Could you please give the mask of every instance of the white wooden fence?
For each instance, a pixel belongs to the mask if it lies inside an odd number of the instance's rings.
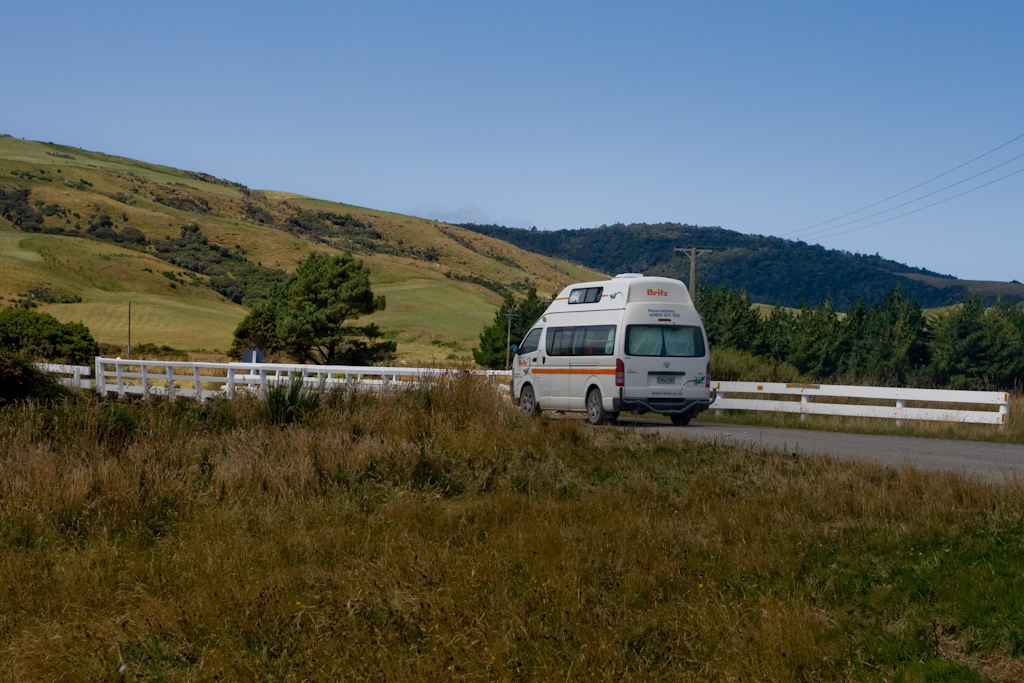
[[[118,395],[158,395],[208,398],[214,396],[233,396],[239,391],[265,390],[276,385],[289,385],[296,380],[318,389],[343,387],[364,389],[373,388],[408,387],[425,379],[463,371],[442,369],[359,366],[324,366],[299,364],[156,361],[97,357],[95,361],[95,388],[100,393],[114,392]],[[482,370],[469,372],[489,378],[508,374]]]
[[[35,366],[47,373],[57,375],[61,384],[70,388],[81,390],[93,388],[94,384],[90,376],[92,372],[92,368],[88,366],[83,366],[37,363]]]
[[[39,365],[46,371],[60,375],[65,385],[82,389],[95,388],[100,394],[187,396],[191,397],[232,396],[239,391],[254,391],[297,380],[317,388],[367,388],[410,387],[425,379],[463,371],[442,369],[356,366],[324,366],[289,364],[158,361],[96,357],[94,379],[88,379],[93,369],[85,366]],[[875,418],[923,420],[1005,425],[1009,418],[1009,394],[1005,392],[961,391],[831,385],[742,382],[715,382],[717,397],[712,409],[765,411]],[[511,372],[469,371],[506,387]],[[965,409],[949,408],[949,404],[964,405]]]
[[[949,390],[933,390],[909,388],[886,388],[834,385],[742,382],[719,382],[713,384],[718,393],[713,409],[734,409],[798,413],[804,416],[811,414],[874,418],[905,419],[1005,425],[1009,417],[1009,396],[1008,392]],[[866,405],[859,403],[829,402],[828,399],[865,399],[889,403],[889,405]],[[967,405],[973,409],[949,409],[948,404]],[[908,402],[932,404],[933,407],[908,406]],[[745,397],[735,397],[736,393]]]

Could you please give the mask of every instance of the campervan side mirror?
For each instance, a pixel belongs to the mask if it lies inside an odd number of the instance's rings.
[[[519,350],[518,344],[513,343],[511,346],[511,351],[513,354],[518,353],[518,348]]]

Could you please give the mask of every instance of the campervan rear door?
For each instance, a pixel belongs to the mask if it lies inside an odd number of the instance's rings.
[[[708,357],[706,336],[699,316],[693,306],[668,304],[644,305],[628,307],[622,332],[622,350],[625,368],[623,396],[627,399],[686,400],[707,398],[709,390],[705,387]]]

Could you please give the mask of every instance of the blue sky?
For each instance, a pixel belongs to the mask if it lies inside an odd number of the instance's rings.
[[[670,221],[797,238],[834,248],[883,256],[963,278],[1024,281],[1024,172],[997,180],[1024,167],[1024,119],[1024,3],[1015,1],[699,2],[380,2],[12,2],[4,11],[5,92],[0,110],[0,133],[70,145],[213,174],[256,188],[282,190],[373,208],[440,219],[553,229]],[[875,207],[826,223],[925,182],[984,154],[980,159]]]

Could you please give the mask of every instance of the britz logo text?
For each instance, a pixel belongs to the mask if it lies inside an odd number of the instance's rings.
[[[646,293],[650,296],[668,296],[668,293],[666,291],[659,289],[652,289],[648,288]]]

